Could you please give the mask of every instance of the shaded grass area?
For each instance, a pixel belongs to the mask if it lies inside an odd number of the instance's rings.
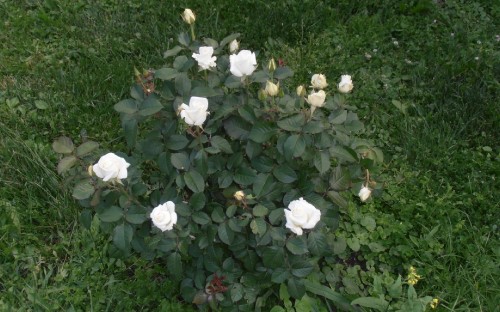
[[[0,308],[47,310],[114,310],[186,310],[175,303],[175,287],[165,278],[163,263],[148,263],[136,258],[123,261],[110,258],[107,253],[108,240],[100,235],[96,223],[90,232],[79,227],[77,217],[80,211],[69,195],[62,192],[61,182],[54,172],[56,160],[49,143],[59,135],[94,139],[107,148],[122,143],[118,118],[111,107],[129,91],[134,68],[158,68],[164,63],[163,52],[175,44],[175,34],[186,27],[178,16],[186,4],[197,13],[197,34],[219,39],[233,32],[242,32],[241,47],[258,50],[261,63],[271,56],[280,58],[296,70],[294,83],[307,84],[312,73],[323,72],[333,86],[341,74],[353,74],[356,96],[351,97],[367,124],[366,135],[376,140],[390,156],[381,177],[386,180],[386,193],[364,209],[386,213],[410,226],[388,243],[407,246],[408,252],[398,257],[419,267],[425,277],[418,291],[443,298],[442,309],[456,311],[478,310],[493,311],[499,301],[498,242],[499,201],[493,196],[498,188],[500,115],[498,100],[500,59],[497,35],[500,6],[493,1],[427,1],[289,1],[270,2],[254,0],[240,1],[112,1],[0,1],[0,121],[0,219],[1,237]],[[393,272],[404,274],[403,263],[390,263]]]

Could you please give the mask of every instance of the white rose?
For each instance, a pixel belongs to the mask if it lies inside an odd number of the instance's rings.
[[[361,201],[364,202],[367,200],[368,200],[371,195],[371,191],[368,187],[364,186],[360,189],[358,196],[359,196]]]
[[[323,107],[325,103],[326,95],[326,93],[322,90],[321,90],[317,92],[313,92],[308,96],[307,101],[311,106],[316,107]]]
[[[240,77],[251,75],[256,68],[257,65],[255,53],[248,50],[241,50],[238,54],[234,54],[230,55],[230,69],[231,73],[235,76]]]
[[[239,48],[239,43],[235,38],[234,40],[230,42],[229,47],[229,48],[230,53],[234,53],[233,54],[237,52]]]
[[[92,166],[92,170],[98,177],[102,179],[106,182],[112,179],[118,180],[127,178],[127,168],[131,165],[126,162],[124,158],[120,157],[113,153],[108,153],[100,158],[97,164]]]
[[[195,53],[192,54],[192,57],[197,61],[199,66],[202,70],[206,70],[212,67],[215,67],[216,65],[215,61],[217,60],[217,57],[213,56],[214,49],[210,46],[204,46],[199,48],[199,54]]]
[[[265,89],[266,94],[270,96],[276,96],[279,92],[279,83],[277,84],[272,83],[274,82],[268,81],[267,81]]]
[[[291,201],[288,207],[289,210],[285,209],[286,224],[285,226],[298,235],[303,235],[303,229],[312,229],[319,222],[321,214],[320,210],[316,208],[311,204],[302,198],[298,200]]]
[[[191,9],[186,8],[183,13],[182,15],[182,19],[188,24],[190,25],[194,23],[196,19],[194,14]]]
[[[353,85],[352,80],[350,75],[343,75],[342,74],[340,83],[338,85],[338,90],[342,93],[348,93],[353,89]]]
[[[321,74],[315,74],[312,76],[311,83],[312,87],[315,89],[323,89],[327,87],[328,86],[325,75]]]
[[[208,99],[206,98],[192,96],[190,99],[189,105],[184,104],[184,103],[179,106],[180,115],[184,120],[187,124],[201,127],[201,126],[205,121],[208,114]]]
[[[162,231],[171,230],[173,229],[173,225],[177,223],[177,215],[175,211],[175,205],[171,200],[165,203],[154,208],[149,217],[152,219],[153,224],[157,227]]]

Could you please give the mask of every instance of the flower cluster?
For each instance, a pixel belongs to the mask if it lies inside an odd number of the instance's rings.
[[[409,285],[415,285],[421,278],[421,276],[417,274],[416,270],[412,265],[409,270],[409,275],[408,273],[407,280]]]

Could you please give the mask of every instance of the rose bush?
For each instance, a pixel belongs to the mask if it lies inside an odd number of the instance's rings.
[[[136,83],[131,87],[130,97],[113,106],[119,114],[126,144],[125,153],[107,154],[87,173],[87,166],[103,153],[96,142],[88,141],[76,147],[71,139],[62,136],[53,143],[54,150],[62,155],[57,169],[73,188],[73,195],[84,208],[81,219],[87,227],[95,217],[104,232],[109,234],[115,246],[110,252],[115,256],[127,256],[134,250],[147,260],[164,259],[171,278],[179,283],[180,294],[188,302],[207,304],[231,311],[267,310],[278,300],[277,293],[287,293],[298,300],[306,294],[328,298],[341,309],[356,310],[349,301],[327,286],[331,279],[321,264],[337,261],[334,251],[340,207],[347,206],[349,198],[364,185],[376,188],[373,171],[384,156],[371,142],[358,137],[364,127],[353,107],[347,104],[349,95],[330,90],[314,90],[306,97],[306,87],[291,86],[286,80],[294,74],[291,69],[271,61],[258,66],[256,54],[246,49],[236,54],[239,34],[233,34],[220,41],[208,38],[194,40],[194,13],[186,10],[182,16],[189,25],[191,34],[181,33],[178,38],[179,45],[165,52],[166,66],[136,74]],[[327,89],[326,77],[317,76],[311,84]],[[112,183],[113,179],[120,179],[121,183]]]

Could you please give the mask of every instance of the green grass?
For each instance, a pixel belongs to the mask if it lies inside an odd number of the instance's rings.
[[[385,180],[385,192],[372,203],[358,208],[363,212],[368,212],[389,230],[388,220],[402,223],[399,232],[392,232],[386,242],[395,251],[404,248],[394,259],[381,261],[394,273],[405,275],[407,265],[414,264],[425,278],[416,286],[419,293],[440,297],[442,311],[495,311],[499,296],[499,201],[495,195],[498,189],[500,116],[498,75],[500,55],[497,34],[500,6],[493,1],[446,1],[441,6],[429,1],[319,1],[188,1],[72,1],[0,0],[0,202],[0,309],[5,310],[159,310],[184,311],[177,302],[175,286],[168,281],[161,262],[148,263],[136,257],[125,260],[113,259],[108,252],[110,241],[100,233],[96,223],[90,231],[79,226],[78,216],[80,209],[63,189],[63,182],[54,171],[57,160],[50,147],[51,141],[61,135],[92,138],[108,149],[122,143],[118,117],[111,107],[128,93],[134,68],[158,68],[165,62],[161,54],[174,44],[176,34],[185,27],[179,16],[186,4],[197,13],[197,35],[220,39],[231,32],[242,32],[241,46],[259,51],[259,60],[263,62],[270,56],[281,58],[296,71],[294,84],[306,84],[313,73],[322,72],[333,85],[341,74],[353,74],[356,94],[351,97],[368,127],[364,133],[384,148],[388,161],[377,178]],[[432,237],[428,235],[437,225],[438,229]],[[367,254],[366,258],[375,258],[381,255]]]

